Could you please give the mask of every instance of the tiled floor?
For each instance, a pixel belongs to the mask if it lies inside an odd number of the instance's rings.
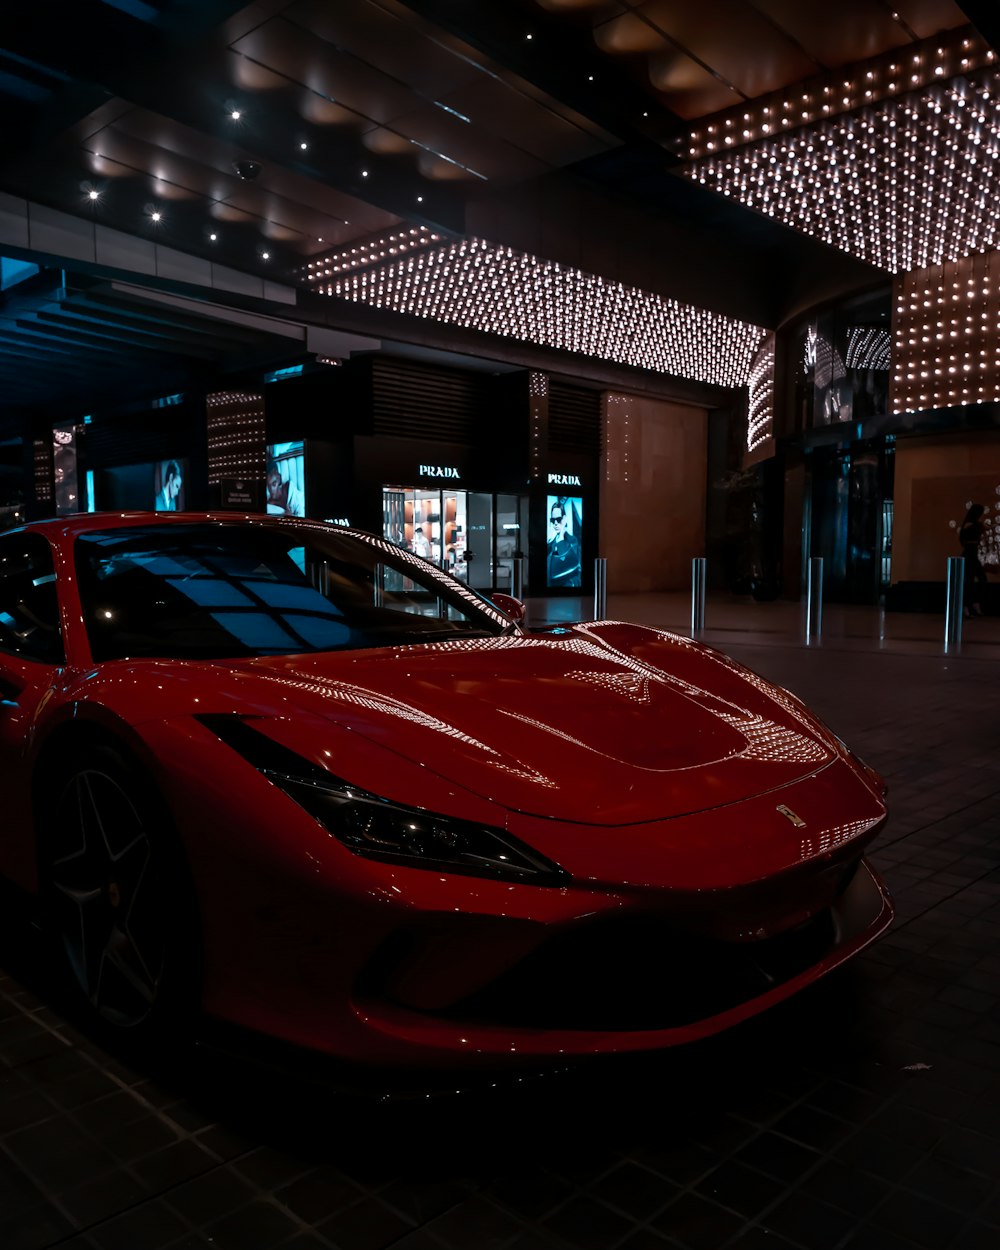
[[[899,918],[888,935],[840,974],[729,1035],[677,1052],[611,1062],[423,1099],[358,1095],[333,1071],[294,1078],[209,1050],[158,1071],[131,1069],[86,1040],[66,1018],[37,964],[31,936],[13,918],[4,927],[0,961],[0,1249],[135,1250],[176,1247],[396,1250],[725,1250],[998,1250],[1000,1240],[1000,628],[988,620],[958,655],[942,655],[937,622],[892,621],[886,640],[871,613],[807,649],[796,635],[794,610],[746,616],[719,604],[708,639],[804,697],[890,781],[892,820],[873,855],[895,895]],[[679,626],[667,601],[632,604],[631,615]]]

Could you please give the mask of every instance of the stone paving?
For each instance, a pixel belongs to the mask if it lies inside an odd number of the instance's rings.
[[[1000,1232],[1000,663],[998,622],[986,621],[958,654],[944,655],[931,622],[893,621],[887,647],[874,616],[806,648],[796,635],[794,611],[741,617],[729,603],[708,640],[804,697],[890,784],[891,818],[872,855],[894,894],[898,918],[889,933],[850,966],[793,1000],[718,1039],[677,1051],[569,1068],[554,1074],[406,1097],[353,1088],[349,1074],[323,1070],[297,1075],[208,1047],[160,1067],[132,1067],[98,1047],[76,1028],[36,957],[32,933],[12,914],[0,934],[0,1247],[4,1250],[155,1250],[159,1247],[214,1247],[221,1250],[730,1250],[998,1250]],[[631,616],[679,627],[667,603],[648,599]]]

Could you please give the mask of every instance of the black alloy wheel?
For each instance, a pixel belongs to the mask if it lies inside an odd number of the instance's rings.
[[[165,817],[151,789],[118,751],[109,746],[96,746],[75,752],[59,772],[45,805],[39,843],[42,899],[45,919],[63,953],[73,982],[98,1022],[118,1033],[152,1034],[170,1020],[193,992],[191,950],[192,900]]]

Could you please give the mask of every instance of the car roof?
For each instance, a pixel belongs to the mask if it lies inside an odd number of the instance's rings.
[[[325,522],[309,518],[278,516],[256,513],[224,512],[201,512],[108,511],[106,512],[82,513],[30,522],[6,533],[40,532],[52,540],[70,538],[90,532],[147,527],[151,525],[184,523],[241,524],[279,528],[289,526],[325,529],[335,528],[355,536],[373,537],[361,531],[333,526]]]

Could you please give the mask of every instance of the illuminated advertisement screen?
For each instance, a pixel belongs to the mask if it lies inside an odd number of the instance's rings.
[[[187,459],[171,459],[154,463],[153,469],[154,511],[183,511],[185,507],[185,484],[187,473]]]
[[[267,446],[266,487],[266,510],[268,514],[305,517],[304,458],[304,441],[271,444]]]
[[[581,542],[583,501],[581,497],[571,497],[548,495],[547,500],[548,527],[547,532],[547,585],[551,588],[565,587],[578,588],[582,585]]]
[[[57,515],[64,515],[80,511],[82,506],[79,497],[77,452],[77,426],[73,423],[64,423],[53,427],[53,463],[55,508]]]

